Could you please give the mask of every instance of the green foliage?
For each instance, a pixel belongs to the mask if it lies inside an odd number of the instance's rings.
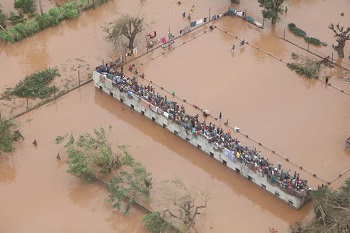
[[[156,211],[151,213],[150,213],[142,217],[142,221],[144,222],[144,226],[146,230],[152,233],[167,232],[176,232],[173,227],[162,218],[160,212]]]
[[[288,25],[288,29],[291,31],[297,26],[293,23],[289,23]]]
[[[152,182],[151,174],[147,172],[146,168],[134,159],[127,150],[127,146],[119,146],[117,154],[113,152],[111,145],[108,141],[106,132],[104,128],[94,129],[94,136],[87,133],[81,135],[76,139],[72,136],[69,137],[66,145],[68,157],[68,172],[88,183],[92,182],[96,179],[102,179],[113,172],[114,177],[110,181],[108,186],[109,196],[109,201],[113,203],[113,207],[120,210],[122,206],[123,200],[127,200],[125,209],[125,213],[129,212],[132,206],[135,201],[148,201]],[[60,144],[66,139],[67,135],[59,136],[55,139],[56,144]]]
[[[321,41],[320,40],[316,38],[310,37],[305,36],[304,39],[307,43],[313,44],[317,46],[320,46],[321,45]]]
[[[297,27],[294,23],[290,23],[289,25],[288,23],[288,27],[289,31],[290,31],[297,36],[302,37],[306,36],[306,32]]]
[[[110,184],[108,189],[110,193],[109,198],[110,202],[114,202],[113,207],[119,210],[121,209],[122,200],[127,199],[127,201],[125,209],[125,213],[129,213],[130,209],[135,201],[144,201],[148,202],[149,198],[149,193],[152,183],[151,173],[147,172],[146,168],[139,163],[135,161],[133,157],[127,152],[125,150],[124,155],[121,159],[122,168],[119,173],[115,178],[111,179]]]
[[[9,43],[14,43],[22,40],[27,37],[32,35],[38,31],[45,29],[49,27],[55,26],[65,19],[71,19],[76,17],[80,14],[78,5],[76,1],[67,1],[62,7],[58,6],[54,8],[49,10],[48,14],[39,15],[34,12],[28,12],[30,17],[34,17],[34,20],[26,20],[22,12],[26,13],[24,10],[17,15],[12,11],[7,19],[10,21],[11,25],[22,23],[24,23],[17,28],[8,28],[4,31],[0,29],[0,39],[1,39]],[[110,0],[95,0],[95,5],[91,4],[94,2],[91,0],[82,0],[80,6],[82,10],[90,9],[90,8],[107,2]],[[16,3],[19,8],[28,3],[36,0],[17,0]],[[6,15],[2,14],[0,10],[0,23],[5,29],[4,22],[6,19]],[[24,27],[30,27],[28,28],[22,28]]]
[[[272,24],[273,24],[277,23],[280,19],[281,14],[285,11],[282,8],[282,6],[285,1],[286,0],[258,0],[258,1],[260,5],[263,9],[262,11],[263,17],[267,19],[271,19]]]
[[[0,30],[0,38],[5,41],[10,43],[14,43],[14,39],[9,35],[7,31]]]
[[[81,0],[80,2],[80,6],[79,6],[82,10],[86,11],[84,10],[90,10],[88,9],[95,8],[97,6],[108,2],[110,0],[94,0],[96,1],[90,0]]]
[[[289,23],[288,26],[289,31],[290,31],[295,35],[301,37],[303,37],[306,42],[318,46],[322,44],[323,44],[319,39],[312,37],[308,37],[306,34],[306,32],[299,28],[293,23]],[[326,47],[326,44],[325,45]]]
[[[55,26],[65,19],[70,19],[78,16],[79,12],[78,7],[76,1],[71,2],[69,1],[61,7],[56,7],[49,10],[48,14],[38,15],[32,20],[26,20],[22,13],[18,15],[12,12],[8,18],[12,25],[16,25],[8,28],[4,31],[0,31],[0,38],[5,41],[10,43],[14,43],[22,40],[27,37],[32,35],[38,31],[45,29],[49,27]],[[17,27],[16,28],[17,24],[22,24]],[[32,14],[33,16],[36,14]]]
[[[337,190],[332,190],[326,186],[319,189],[313,192],[312,196],[315,202],[314,207],[315,219],[312,221],[303,225],[299,224],[291,229],[298,229],[300,233],[342,232],[350,232],[350,220],[349,216],[350,204],[350,179],[347,179],[344,185]]]
[[[61,8],[64,20],[65,19],[71,19],[76,17],[79,16],[78,6],[76,2],[76,1],[71,2],[69,1],[62,7]]]
[[[35,0],[15,0],[14,5],[15,8],[19,8],[23,13],[31,13],[35,12],[36,8],[36,5]]]
[[[2,12],[2,8],[0,3],[0,25],[4,28],[6,28],[6,24],[7,18],[6,14]]]
[[[113,170],[121,166],[118,156],[117,156],[112,153],[111,145],[107,140],[107,136],[105,130],[101,128],[94,130],[94,136],[87,133],[80,135],[77,140],[71,135],[68,139],[68,141],[65,146],[67,149],[68,158],[67,162],[69,166],[68,172],[77,177],[88,183],[92,182],[96,178],[101,178],[108,174]],[[67,136],[68,135],[57,137],[55,141],[58,144],[62,143]]]
[[[67,138],[68,134],[66,134],[62,136],[57,136],[55,140],[55,144],[60,144]]]
[[[58,70],[50,68],[45,70],[34,73],[28,76],[22,81],[13,88],[8,88],[3,95],[3,98],[10,98],[16,96],[22,98],[29,98],[33,99],[37,98],[44,99],[49,97],[58,90],[55,86],[48,86],[55,77],[59,76]]]
[[[15,128],[17,128],[15,124],[10,120],[8,120],[0,119],[0,154],[3,153],[11,153],[15,151],[14,142],[15,142],[21,138],[23,138],[19,131]]]
[[[35,19],[35,20],[38,24],[41,31],[42,30],[49,27],[56,25],[56,20],[52,16],[45,14],[41,15],[38,15]]]
[[[8,18],[9,22],[10,20],[11,25],[15,25],[19,23],[22,23],[26,21],[26,19],[22,13],[19,13],[18,15],[13,12],[10,12],[10,14]]]
[[[295,70],[298,74],[306,76],[308,78],[316,78],[317,76],[317,70],[313,69],[310,69],[310,67],[307,67],[307,66],[295,63],[287,63],[287,65],[290,69]]]

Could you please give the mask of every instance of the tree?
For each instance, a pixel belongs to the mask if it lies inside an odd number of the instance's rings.
[[[104,128],[94,129],[94,136],[87,133],[80,135],[77,140],[71,135],[68,140],[65,146],[67,149],[68,158],[67,163],[69,165],[68,172],[77,177],[83,180],[84,182],[89,183],[95,180],[96,178],[101,179],[105,176],[111,173],[112,170],[118,168],[122,166],[120,158],[123,157],[123,152],[115,154],[113,154],[111,146],[107,139],[106,132]],[[67,135],[56,137],[56,144],[60,144],[65,139]]]
[[[135,40],[138,34],[140,34],[144,29],[144,19],[139,17],[133,17],[129,15],[123,15],[120,19],[114,22],[111,26],[104,29],[107,34],[106,38],[108,42],[112,42],[116,48],[125,47],[130,48],[128,49],[133,49],[134,47]],[[128,46],[123,43],[125,37],[128,41]]]
[[[0,29],[5,29],[6,27],[6,21],[7,17],[5,13],[2,12],[2,7],[0,3]]]
[[[123,169],[120,169],[113,179],[112,177],[108,189],[110,193],[109,198],[110,202],[114,202],[113,207],[121,210],[122,202],[125,198],[127,201],[124,213],[129,213],[130,210],[134,202],[149,202],[150,190],[152,186],[152,180],[151,173],[147,172],[146,168],[139,163],[135,161],[127,151],[122,159]]]
[[[72,136],[70,136],[65,146],[67,149],[68,158],[67,162],[69,167],[68,172],[84,181],[84,182],[89,183],[95,180],[103,181],[108,175],[113,175],[107,187],[110,193],[109,200],[115,203],[112,205],[120,211],[124,199],[128,201],[125,208],[125,213],[128,213],[135,201],[147,201],[152,187],[152,182],[151,173],[147,172],[146,168],[136,161],[128,151],[125,145],[118,146],[118,152],[114,152],[111,145],[108,141],[107,135],[104,128],[94,129],[94,136],[87,133],[80,135],[77,140]],[[56,144],[62,143],[67,137],[67,135],[56,137]]]
[[[335,37],[338,44],[337,45],[333,45],[332,43],[332,47],[337,51],[338,55],[340,58],[344,58],[344,50],[345,44],[347,40],[350,40],[350,27],[347,27],[345,30],[344,26],[340,26],[339,23],[335,26],[333,25],[335,24],[330,24],[329,29],[331,29],[334,33],[334,37]]]
[[[20,8],[23,13],[34,13],[36,9],[36,4],[35,0],[15,0],[14,5],[15,8]]]
[[[280,15],[282,14],[284,10],[283,10],[282,6],[285,1],[286,0],[258,0],[260,7],[264,8],[262,11],[263,17],[267,19],[271,19],[272,24],[273,24],[277,23],[280,19]]]
[[[10,120],[5,120],[0,118],[0,154],[3,153],[11,153],[15,151],[14,143],[23,137],[20,132],[15,128],[17,128],[14,122]]]
[[[331,190],[326,186],[320,189],[313,192],[312,196],[315,202],[314,206],[314,210],[315,218],[312,222],[307,223],[303,225],[299,223],[294,226],[291,226],[292,231],[295,233],[321,233],[325,232],[334,233],[341,233],[350,231],[350,179],[348,179],[342,187],[338,190]]]
[[[191,189],[185,186],[181,180],[178,179],[170,181],[165,181],[161,191],[161,200],[157,200],[162,206],[160,212],[155,212],[145,216],[143,219],[146,228],[152,232],[159,232],[165,228],[173,231],[188,232],[190,229],[195,227],[197,218],[204,215],[204,212],[210,199],[209,195],[206,193],[197,189]]]

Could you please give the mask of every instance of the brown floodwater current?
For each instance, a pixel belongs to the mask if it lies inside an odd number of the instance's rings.
[[[269,227],[273,226],[281,232],[287,232],[289,224],[311,217],[312,203],[296,211],[211,158],[95,88],[90,83],[53,102],[28,113],[16,119],[26,140],[17,144],[17,150],[12,156],[0,156],[0,207],[3,211],[0,215],[0,232],[145,232],[141,221],[142,211],[134,208],[128,217],[112,209],[106,201],[108,194],[105,189],[97,184],[86,185],[67,173],[66,156],[63,147],[54,144],[55,137],[67,133],[79,134],[91,131],[95,128],[112,126],[112,137],[114,142],[130,145],[130,151],[154,174],[156,185],[163,180],[180,177],[189,185],[195,185],[210,192],[213,197],[209,204],[206,217],[197,224],[198,232],[269,232]],[[176,92],[176,101],[187,100],[186,111],[196,113],[191,104],[210,110],[213,116],[223,115],[223,121],[229,120],[230,126],[238,126],[246,134],[326,180],[331,181],[350,166],[350,152],[344,149],[344,139],[350,135],[350,96],[318,80],[308,80],[289,70],[284,63],[248,45],[239,48],[237,39],[217,29],[200,35],[209,28],[205,26],[177,40],[175,46],[196,36],[196,38],[159,57],[165,50],[160,48],[134,61],[140,72],[145,72],[146,78],[167,90]],[[56,27],[48,29],[13,45],[0,44],[0,66],[3,72],[0,82],[0,92],[15,85],[27,75],[33,72],[50,67],[58,67],[62,75],[61,80],[75,79],[78,68],[84,78],[95,66],[121,56],[103,39],[105,35],[101,27],[119,17],[118,13],[141,14],[147,22],[146,33],[156,29],[159,38],[166,35],[169,29],[175,36],[189,22],[180,15],[184,11],[188,12],[194,3],[196,10],[191,18],[198,19],[223,12],[228,8],[229,0],[185,1],[178,7],[175,0],[121,0],[114,1],[82,14],[78,19],[67,21]],[[310,45],[310,51],[326,56],[333,54],[338,64],[350,70],[349,59],[337,60],[337,56],[332,49],[333,38],[328,26],[332,22],[347,26],[350,21],[350,2],[345,0],[329,1],[312,0],[306,1],[295,0],[288,4],[288,12],[274,28],[266,21],[263,31],[238,18],[226,17],[214,22],[216,26],[233,34],[288,62],[293,52],[305,57],[312,55],[276,37],[282,37],[288,23],[293,22],[309,34],[326,42],[329,46],[317,48]],[[316,187],[321,181],[304,172],[252,141],[238,134],[234,134],[243,144],[257,148],[274,163],[282,162],[284,168],[296,170],[309,180],[310,185]],[[322,81],[326,74],[333,75],[329,82],[349,93],[350,85],[339,76],[349,75],[336,69],[325,68],[320,71]],[[238,8],[247,10],[256,20],[261,21],[261,10],[256,2],[242,1]],[[3,116],[11,116],[9,108],[11,101],[0,101],[0,110]],[[307,43],[286,31],[286,38],[307,49]],[[331,187],[338,187],[350,175],[350,171],[333,183]],[[139,37],[139,54],[146,52],[144,37]],[[62,1],[42,1],[45,10]],[[9,1],[1,1],[4,11],[8,12],[13,9]],[[35,138],[38,142],[38,147],[34,148],[31,142]],[[345,49],[347,57],[350,51],[348,43]],[[231,51],[232,44],[236,44],[236,51]],[[63,160],[55,159],[58,152]],[[160,88],[156,87],[157,92],[163,93]],[[208,119],[218,124],[214,119]]]

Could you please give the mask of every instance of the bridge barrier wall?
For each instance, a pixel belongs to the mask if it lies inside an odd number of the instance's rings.
[[[282,189],[278,183],[274,183],[265,175],[264,175],[253,167],[250,167],[244,163],[229,155],[223,151],[217,148],[202,135],[193,136],[191,131],[185,129],[185,128],[162,114],[157,113],[145,104],[141,103],[144,101],[138,96],[133,94],[129,95],[125,92],[121,92],[118,87],[113,85],[112,81],[95,71],[94,70],[93,79],[95,87],[122,102],[133,109],[176,135],[217,160],[218,161],[224,164],[232,170],[238,173],[275,196],[289,205],[296,209],[299,209],[310,200],[309,199],[305,192],[301,196],[291,195],[286,189]],[[100,76],[103,76],[101,80]]]

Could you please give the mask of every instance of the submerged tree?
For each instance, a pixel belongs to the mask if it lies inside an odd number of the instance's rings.
[[[264,8],[262,11],[263,17],[267,19],[271,19],[272,24],[273,24],[277,23],[280,19],[280,15],[282,14],[284,10],[283,10],[282,6],[285,1],[286,0],[258,0],[260,7]]]
[[[291,227],[292,231],[295,233],[322,233],[326,232],[333,233],[341,233],[350,231],[350,179],[348,179],[342,187],[338,190],[330,190],[327,186],[318,190],[314,191],[312,196],[315,201],[314,208],[315,219],[311,222],[304,225],[299,223]]]
[[[128,214],[130,210],[135,201],[139,203],[140,202],[149,202],[150,192],[151,187],[152,189],[152,180],[151,173],[148,172],[145,167],[140,164],[140,163],[135,161],[133,157],[129,154],[125,152],[125,156],[121,160],[123,167],[118,172],[111,180],[108,189],[109,193],[110,191],[109,200],[113,203],[113,207],[119,210],[121,209],[123,199],[127,200],[124,212]]]
[[[135,40],[138,34],[140,34],[144,29],[144,19],[139,17],[133,17],[129,15],[123,15],[120,19],[114,22],[111,26],[104,29],[107,34],[108,34],[106,38],[108,42],[112,42],[117,49],[122,49],[120,48],[126,47],[133,50],[134,46]],[[123,42],[125,38],[128,40],[128,44],[126,45],[125,46]]]
[[[178,179],[165,182],[161,190],[161,205],[162,211],[156,212],[146,215],[143,219],[146,229],[152,232],[160,232],[165,229],[171,232],[174,231],[186,232],[195,227],[198,217],[203,216],[209,200],[210,200],[209,194],[199,190],[186,187],[182,181]]]
[[[337,45],[333,45],[332,43],[332,47],[337,51],[338,55],[340,58],[344,58],[344,50],[345,44],[347,40],[350,40],[350,27],[347,27],[345,30],[344,26],[340,26],[339,23],[335,26],[333,25],[335,24],[330,24],[329,29],[331,29],[334,33],[334,37],[335,37],[338,44]]]
[[[11,153],[15,151],[14,143],[23,137],[19,131],[17,129],[16,125],[13,121],[9,120],[1,119],[0,117],[0,154],[3,153]]]
[[[106,131],[102,128],[94,130],[94,135],[87,133],[81,135],[76,139],[71,135],[68,140],[65,146],[67,149],[68,158],[67,163],[69,165],[68,172],[77,177],[83,180],[84,182],[89,183],[93,181],[97,178],[100,179],[109,174],[113,169],[117,169],[122,165],[119,158],[123,156],[122,154],[113,154],[111,146],[107,139]],[[63,136],[56,137],[56,144],[62,143],[67,135]]]
[[[128,151],[126,145],[118,146],[118,152],[114,152],[111,145],[108,141],[107,135],[104,128],[94,129],[94,135],[87,133],[81,135],[76,139],[72,136],[70,136],[65,146],[67,149],[68,158],[67,162],[69,166],[68,172],[84,181],[84,182],[89,183],[97,179],[101,181],[109,175],[112,175],[109,186],[107,184],[110,195],[110,201],[115,203],[112,205],[119,210],[121,209],[123,200],[128,200],[124,211],[128,213],[132,205],[136,201],[147,201],[148,199],[152,183],[151,173],[147,172],[146,168],[136,161]],[[56,137],[56,144],[62,143],[68,135]]]

